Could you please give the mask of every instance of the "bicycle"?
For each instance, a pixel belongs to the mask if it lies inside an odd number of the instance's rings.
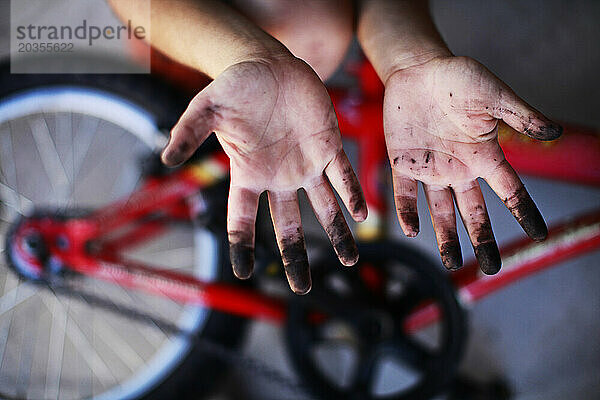
[[[297,297],[287,291],[269,228],[257,232],[257,279],[242,283],[231,279],[224,229],[228,162],[213,144],[205,144],[192,161],[173,171],[161,167],[157,154],[165,143],[164,130],[173,125],[187,101],[155,76],[11,76],[3,69],[0,108],[0,150],[0,169],[1,227],[5,240],[0,299],[0,393],[7,398],[166,398],[207,391],[227,364],[258,365],[234,354],[248,319],[263,319],[285,326],[287,349],[303,384],[288,383],[292,392],[304,390],[321,398],[377,398],[410,399],[429,398],[447,388],[453,378],[467,338],[465,309],[489,294],[565,259],[600,248],[600,211],[552,228],[546,242],[519,241],[502,248],[503,268],[497,276],[480,276],[474,263],[449,276],[438,265],[409,246],[383,241],[385,208],[375,177],[385,159],[381,119],[381,85],[368,63],[353,66],[361,84],[361,93],[333,89],[331,93],[344,137],[358,141],[360,146],[359,173],[371,215],[357,230],[361,258],[357,267],[343,269],[327,246],[317,246],[311,258],[314,286],[309,296]],[[505,124],[500,127],[501,142],[511,164],[522,172],[600,186],[600,146],[596,132],[570,129],[551,146],[520,140]],[[380,371],[381,358],[391,358],[395,368],[391,378]],[[322,355],[321,342],[330,344],[338,358]],[[590,169],[570,168],[585,156]],[[186,262],[173,266],[174,253]]]

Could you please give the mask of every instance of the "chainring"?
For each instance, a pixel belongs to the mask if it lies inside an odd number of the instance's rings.
[[[304,297],[296,297],[290,302],[286,331],[287,348],[296,371],[314,395],[324,399],[387,399],[400,400],[427,399],[441,392],[452,379],[462,357],[467,333],[464,312],[457,299],[456,292],[444,271],[420,253],[399,243],[380,242],[360,245],[359,249],[361,258],[358,265],[350,268],[341,266],[337,260],[332,258],[313,265],[313,292]],[[430,303],[437,304],[441,317],[438,323],[416,334],[409,334],[404,327],[408,316],[416,309]]]

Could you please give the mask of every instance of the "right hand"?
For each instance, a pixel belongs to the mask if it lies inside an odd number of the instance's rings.
[[[254,234],[259,195],[266,190],[278,244],[290,287],[296,294],[305,294],[311,289],[311,280],[296,192],[300,188],[305,189],[316,216],[328,235],[340,261],[347,266],[353,265],[359,260],[356,245],[332,190],[333,186],[356,221],[363,221],[367,215],[367,209],[359,183],[343,149],[336,116],[330,99],[324,86],[312,69],[299,59],[290,56],[277,59],[240,62],[229,67],[195,97],[172,131],[170,141],[162,155],[163,162],[170,166],[178,165],[188,159],[213,131],[230,159],[231,179],[228,207],[227,227],[230,246],[230,256],[235,276],[244,279],[250,277],[254,262]]]

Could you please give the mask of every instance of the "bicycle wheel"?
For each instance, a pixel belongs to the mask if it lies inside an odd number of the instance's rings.
[[[171,126],[181,111],[182,102],[174,103],[165,87],[149,77],[132,75],[10,76],[5,68],[1,73],[0,114],[0,239],[4,239],[17,219],[33,212],[55,213],[64,217],[107,204],[132,192],[143,178],[142,160],[159,151],[167,140],[158,128]],[[189,340],[99,307],[80,298],[65,296],[34,284],[8,268],[7,251],[1,249],[0,266],[0,396],[9,398],[60,399],[98,398],[107,399],[184,397],[190,389],[207,391],[222,368],[218,361],[193,347]],[[181,329],[228,346],[235,346],[243,332],[243,320],[195,306],[185,306],[166,299],[128,290],[117,285],[80,277],[77,281],[78,288],[142,312],[156,315]],[[190,223],[170,224],[166,233],[132,252],[129,256],[170,268],[184,270],[206,280],[222,279],[230,271],[221,236],[197,227]]]

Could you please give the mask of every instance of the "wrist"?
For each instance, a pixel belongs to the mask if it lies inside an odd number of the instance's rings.
[[[453,55],[449,49],[444,46],[439,46],[426,51],[422,51],[400,55],[395,57],[391,57],[388,63],[380,69],[380,77],[383,83],[385,84],[391,76],[397,72],[405,70],[412,67],[425,64],[435,59],[448,57],[452,57]]]
[[[296,58],[285,46],[276,40],[271,38],[269,38],[264,41],[253,43],[251,45],[245,46],[234,56],[230,62],[231,65],[243,62],[254,62],[275,63],[291,61]]]

